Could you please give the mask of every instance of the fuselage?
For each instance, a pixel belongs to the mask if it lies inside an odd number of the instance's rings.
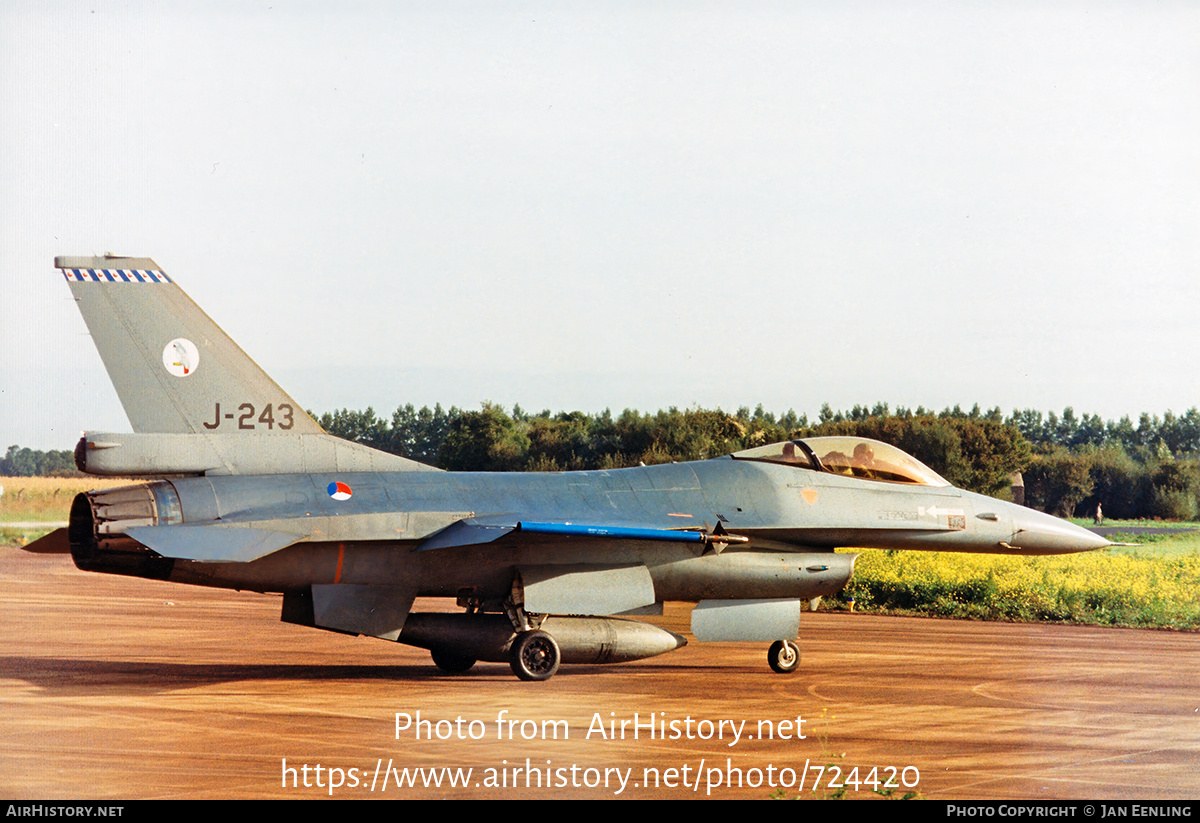
[[[953,487],[882,481],[728,456],[711,460],[614,470],[552,473],[369,472],[185,478],[152,483],[152,518],[156,525],[260,530],[295,535],[295,543],[251,562],[154,561],[152,575],[188,583],[265,591],[287,591],[322,583],[377,585],[405,581],[423,595],[451,597],[467,589],[486,597],[502,597],[511,584],[513,569],[525,565],[645,564],[659,599],[814,597],[837,592],[849,577],[853,557],[833,552],[839,548],[896,548],[1037,555],[1081,551],[1108,544],[1091,533],[1047,515]],[[644,529],[668,534],[719,529],[748,539],[718,551],[671,540],[529,534],[504,530],[527,521]],[[483,538],[426,550],[431,538],[462,521],[478,522]],[[86,532],[122,534],[121,517],[144,524],[150,511],[132,511],[123,503],[102,529],[94,523]],[[93,505],[93,520],[108,519],[106,507]]]

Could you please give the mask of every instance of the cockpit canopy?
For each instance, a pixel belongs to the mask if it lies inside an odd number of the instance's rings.
[[[811,470],[867,479],[932,486],[950,486],[948,482],[922,463],[894,446],[868,438],[841,436],[826,436],[787,441],[737,452],[731,455],[734,459],[753,460],[790,465]]]

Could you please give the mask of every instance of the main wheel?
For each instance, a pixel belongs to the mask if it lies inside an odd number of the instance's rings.
[[[523,681],[545,681],[555,674],[559,666],[561,655],[556,641],[547,633],[540,631],[527,631],[518,635],[512,644],[510,652],[510,665],[514,674]]]
[[[457,655],[442,649],[431,650],[431,656],[434,663],[441,671],[452,674],[459,674],[468,671],[477,661],[473,658]]]
[[[777,640],[770,646],[767,657],[771,669],[777,673],[785,674],[793,672],[798,668],[800,661],[800,652],[795,644],[787,640]]]

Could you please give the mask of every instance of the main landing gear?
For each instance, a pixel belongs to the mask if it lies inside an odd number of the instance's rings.
[[[792,642],[788,640],[777,640],[770,647],[767,654],[768,662],[772,670],[781,674],[790,674],[798,668],[800,661],[800,653],[798,647]]]
[[[477,661],[473,658],[465,656],[456,655],[439,648],[431,650],[431,656],[434,663],[441,671],[450,674],[459,674],[464,673],[473,667]]]
[[[521,680],[533,682],[549,680],[557,671],[562,660],[562,652],[555,638],[540,628],[546,615],[529,613],[524,609],[522,580],[518,574],[514,578],[511,595],[502,605],[507,621],[497,615],[481,614],[484,604],[464,592],[460,593],[459,605],[466,607],[468,614],[461,616],[464,623],[447,623],[448,616],[429,616],[425,622],[426,635],[421,638],[429,643],[434,664],[442,671],[451,674],[461,674],[472,668],[478,659],[496,662],[507,660],[513,673]]]
[[[557,672],[561,659],[560,647],[551,635],[539,630],[532,630],[519,633],[512,643],[510,654],[510,666],[514,674],[522,681],[545,681]]]

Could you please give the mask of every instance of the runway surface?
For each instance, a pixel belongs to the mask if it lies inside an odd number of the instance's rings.
[[[868,798],[888,781],[935,799],[1186,799],[1200,797],[1200,634],[806,613],[801,626],[802,666],[792,677],[772,674],[762,644],[697,644],[656,659],[613,666],[566,666],[548,683],[519,683],[505,665],[481,664],[462,677],[438,674],[423,650],[281,624],[278,598],[78,572],[65,556],[40,556],[0,547],[0,796],[11,798],[516,798],[767,798],[780,788],[786,797],[832,795],[849,779],[848,795]],[[683,633],[687,609],[670,607],[662,625]]]

